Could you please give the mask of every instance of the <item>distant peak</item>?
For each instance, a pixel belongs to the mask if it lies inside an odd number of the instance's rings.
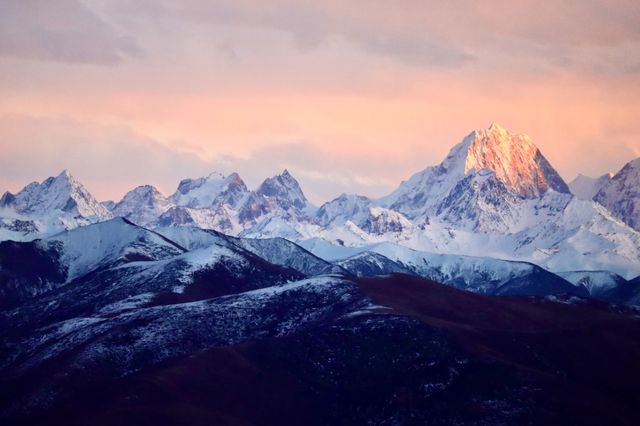
[[[293,205],[299,208],[303,208],[306,204],[307,200],[297,180],[285,169],[281,174],[265,179],[259,187],[256,192],[258,195],[277,198],[283,207],[288,208],[289,205]]]

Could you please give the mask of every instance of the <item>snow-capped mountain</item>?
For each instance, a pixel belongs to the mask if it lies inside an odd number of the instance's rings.
[[[635,229],[640,231],[640,158],[628,163],[608,181],[603,185],[593,198],[593,199],[607,208],[617,217]]]
[[[367,197],[358,195],[343,194],[338,197],[322,205],[317,211],[315,217],[317,223],[324,227],[332,225],[343,225],[348,221],[355,223],[363,223],[369,215],[369,210],[373,205],[372,201]]]
[[[65,170],[55,177],[50,177],[40,183],[32,182],[15,195],[7,191],[0,199],[0,207],[9,207],[19,213],[42,215],[54,210],[58,210],[76,216],[98,220],[111,218],[110,212],[92,196],[81,183],[76,180],[66,169]]]
[[[110,211],[93,197],[85,187],[66,170],[57,176],[48,178],[41,182],[32,182],[15,195],[7,191],[0,199],[0,215],[2,219],[0,228],[0,237],[11,238],[19,240],[33,238],[42,234],[50,234],[62,230],[109,219],[113,217]]]
[[[574,180],[568,184],[572,194],[581,199],[586,200],[592,200],[594,197],[606,183],[610,181],[613,176],[613,173],[608,173],[596,178],[589,177],[579,173]]]
[[[144,185],[136,188],[125,194],[122,200],[113,206],[111,210],[115,216],[123,217],[141,226],[151,226],[155,224],[160,216],[174,205],[154,187],[150,185]]]
[[[235,207],[249,192],[244,182],[237,173],[233,173],[227,176],[215,172],[205,177],[194,179],[186,179],[181,181],[176,191],[169,199],[178,206],[194,208],[204,208],[227,204]]]
[[[512,222],[520,220],[517,205],[520,201],[538,199],[549,190],[565,194],[569,194],[569,189],[562,179],[532,142],[528,136],[511,134],[497,124],[492,124],[489,128],[474,131],[453,147],[441,165],[428,168],[414,175],[391,194],[380,200],[383,205],[398,211],[413,220],[439,217],[445,222],[479,232],[509,232]]]
[[[0,200],[0,207],[10,208],[19,213],[27,215],[45,215],[52,211],[59,211],[70,214],[72,216],[95,220],[103,220],[112,217],[108,210],[95,199],[84,186],[73,177],[68,171],[64,170],[57,176],[48,178],[41,182],[32,182],[15,195],[6,191]]]
[[[206,177],[181,181],[175,193],[166,199],[154,188],[149,186],[139,187],[129,193],[125,197],[113,210],[115,214],[122,215],[141,225],[153,227],[182,226],[194,226],[206,229],[212,229],[235,235],[246,233],[258,234],[272,218],[284,217],[289,222],[307,221],[314,208],[307,200],[298,183],[286,169],[282,174],[266,179],[255,191],[249,190],[237,172],[226,176],[219,173],[212,173]]]
[[[284,210],[296,209],[302,211],[309,207],[309,203],[296,179],[285,169],[281,174],[267,179],[262,183],[256,191],[256,195],[272,199],[281,208]]]
[[[364,196],[343,194],[335,199],[322,205],[317,211],[314,218],[314,222],[325,228],[354,227],[371,235],[381,235],[385,234],[400,233],[413,227],[412,222],[399,212],[393,210],[378,206],[369,198]]]

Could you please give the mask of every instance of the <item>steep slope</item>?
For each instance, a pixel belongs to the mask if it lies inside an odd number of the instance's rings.
[[[183,248],[160,235],[137,226],[121,218],[106,221],[77,228],[40,240],[22,243],[8,242],[0,243],[0,305],[4,307],[13,306],[24,300],[46,293],[77,279],[105,268],[135,262],[145,262],[168,259],[186,252]]]
[[[260,185],[256,191],[257,196],[267,197],[274,200],[277,205],[284,210],[296,209],[301,211],[309,208],[309,203],[296,179],[285,169],[281,174],[267,179]]]
[[[636,230],[640,230],[640,158],[628,163],[605,184],[598,192],[593,199],[607,208],[617,217]]]
[[[28,241],[34,239],[39,234],[40,229],[36,221],[26,216],[18,214],[12,210],[0,208],[0,241],[10,240],[17,241]]]
[[[61,253],[61,260],[66,267],[68,281],[101,268],[107,265],[112,266],[117,264],[135,261],[148,261],[168,259],[185,252],[184,248],[156,233],[140,227],[122,218],[118,218],[68,231],[43,239],[40,244],[49,247],[60,247]]]

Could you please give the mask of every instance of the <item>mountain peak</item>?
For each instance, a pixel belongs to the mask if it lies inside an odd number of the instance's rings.
[[[158,217],[173,205],[152,185],[143,185],[135,188],[127,193],[120,202],[117,203],[112,210],[115,215],[125,218],[141,226],[147,226],[152,224]]]
[[[65,169],[61,171],[57,177],[58,178],[62,178],[70,180],[73,179],[75,180],[72,175],[68,169]]]
[[[226,176],[218,172],[214,172],[205,177],[194,179],[185,179],[180,182],[177,191],[169,198],[176,204],[180,206],[195,208],[209,207],[220,204],[236,205],[246,194],[248,190],[244,182],[237,173],[232,173]]]
[[[278,203],[282,208],[287,209],[293,206],[299,209],[303,209],[307,204],[307,200],[297,180],[285,169],[282,173],[273,177],[265,179],[256,192],[258,195],[275,198]]]
[[[455,160],[458,165],[464,164],[463,174],[476,173],[484,169],[488,169],[511,190],[526,198],[536,198],[550,189],[563,193],[570,193],[569,189],[566,184],[527,135],[513,134],[494,122],[486,129],[476,130],[467,136],[462,143],[455,147],[447,160]]]
[[[2,197],[3,204],[14,209],[20,213],[46,214],[52,210],[59,210],[88,218],[106,219],[111,217],[110,212],[95,199],[81,183],[74,178],[68,170],[64,170],[59,174],[48,178],[40,183],[33,181],[16,194],[8,194]]]

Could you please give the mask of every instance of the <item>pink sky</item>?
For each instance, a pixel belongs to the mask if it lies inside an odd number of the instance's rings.
[[[150,183],[169,195],[181,178],[203,176],[214,170],[239,172],[251,187],[286,167],[297,177],[312,200],[320,203],[347,191],[380,197],[412,174],[443,159],[449,149],[472,130],[497,122],[516,133],[527,133],[567,181],[580,172],[593,176],[616,170],[640,153],[640,7],[636,1],[491,2],[363,1],[142,1],[40,1],[0,2],[0,188],[16,191],[27,183],[69,169],[100,199],[118,198],[137,184]]]

